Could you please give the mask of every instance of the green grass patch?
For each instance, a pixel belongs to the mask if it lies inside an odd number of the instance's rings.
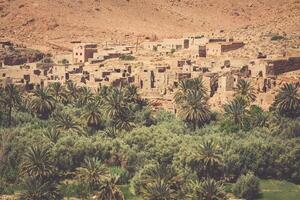
[[[124,195],[126,200],[143,200],[143,198],[135,195],[130,191],[130,185],[122,185],[120,186],[119,187],[121,191],[122,191]]]
[[[295,200],[300,199],[300,185],[297,185],[286,181],[270,180],[261,180],[260,182],[261,194],[262,192],[261,197],[260,199],[265,200]]]

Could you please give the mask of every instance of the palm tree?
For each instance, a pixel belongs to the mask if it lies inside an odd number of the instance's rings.
[[[300,114],[300,95],[299,91],[300,86],[299,83],[295,84],[296,83],[285,83],[280,89],[280,90],[276,96],[273,105],[281,115],[293,118],[299,116]]]
[[[51,84],[50,83],[49,90],[49,91],[53,97],[54,97],[57,102],[63,103],[67,103],[67,98],[68,100],[65,88],[60,82],[56,82]]]
[[[33,115],[34,115],[31,103],[31,98],[29,95],[21,98],[21,102],[18,109],[22,112],[29,113]]]
[[[101,114],[98,103],[94,101],[90,103],[85,107],[84,115],[83,113],[83,119],[85,119],[88,127],[96,128],[100,126],[101,122]]]
[[[36,112],[41,119],[48,119],[50,114],[52,113],[55,107],[55,103],[54,105],[55,100],[51,94],[50,93],[48,88],[44,89],[43,88],[39,88],[35,90],[33,98],[31,104],[32,102],[32,108],[34,112]]]
[[[60,137],[60,132],[58,130],[51,128],[53,129],[47,130],[44,134],[44,136],[48,138],[53,144],[56,144],[58,141]]]
[[[129,131],[133,129],[135,125],[132,121],[131,116],[134,115],[130,113],[132,112],[128,112],[127,114],[123,113],[119,113],[121,114],[115,119],[113,123],[114,123],[116,128],[119,130],[124,130]]]
[[[111,119],[115,119],[119,117],[121,112],[124,112],[124,109],[126,105],[124,98],[124,93],[121,89],[115,88],[113,88],[109,94],[105,97],[104,105],[103,106],[104,110],[106,113],[107,117],[108,117]]]
[[[70,131],[80,132],[81,130],[79,124],[73,120],[73,119],[69,114],[62,112],[63,113],[58,113],[54,115],[54,122],[56,125],[56,129],[58,130],[67,131],[72,130]]]
[[[206,96],[207,92],[207,90],[204,85],[202,78],[195,78],[191,79],[184,79],[180,81],[177,87],[179,87],[178,88],[175,94],[174,99],[177,105],[183,102],[187,99],[188,92],[191,91],[196,91],[202,94],[204,95],[202,96]]]
[[[236,91],[235,96],[237,96],[245,99],[248,104],[255,101],[256,97],[254,88],[251,85],[251,83],[243,79],[242,79],[238,81],[237,87],[235,91]]]
[[[135,112],[139,111],[143,109],[143,107],[147,106],[147,101],[144,99],[142,99],[138,92],[138,87],[134,85],[129,85],[124,88],[124,98],[130,109],[131,110],[134,112]]]
[[[150,165],[144,172],[143,170],[142,179],[146,182],[147,182],[155,180],[160,180],[164,179],[169,183],[177,182],[175,181],[177,178],[176,179],[177,175],[174,170],[173,168],[163,164],[156,163],[155,165]]]
[[[132,121],[132,117],[133,115],[131,110],[130,110],[128,105],[125,99],[124,91],[122,89],[118,88],[112,88],[110,92],[105,98],[104,102],[103,103],[103,108],[108,118],[110,118],[115,127],[119,129],[131,130],[133,126]]]
[[[264,110],[258,106],[254,105],[251,105],[249,111],[250,123],[252,128],[257,127],[266,127],[268,124],[268,120],[269,116],[268,113],[264,112]]]
[[[105,86],[101,86],[99,90],[96,93],[94,99],[94,101],[98,102],[101,106],[102,105],[106,97],[110,92],[111,91],[111,87]]]
[[[195,181],[197,182],[192,182],[190,185],[192,193],[191,196],[190,194],[191,199],[196,200],[200,199],[207,200],[225,200],[227,199],[226,194],[224,191],[224,188],[221,182],[218,182],[213,179],[208,178],[201,182]]]
[[[224,105],[224,107],[225,115],[226,115],[234,120],[234,123],[240,126],[241,129],[244,125],[244,121],[247,109],[246,111],[246,109],[247,105],[244,99],[240,98],[235,98],[235,99],[227,104]]]
[[[152,196],[154,199],[159,197],[160,195],[161,199],[166,196],[164,195],[170,195],[174,197],[179,197],[180,192],[184,181],[183,177],[178,174],[173,167],[171,167],[165,164],[160,164],[158,163],[156,164],[144,169],[141,175],[141,181],[142,179],[141,186],[142,192],[145,196],[150,198],[148,199],[153,199],[149,197]]]
[[[145,200],[176,200],[177,198],[177,191],[171,188],[170,184],[168,184],[165,180],[161,179],[162,180],[156,180],[153,182],[148,183],[143,189],[142,192],[143,196]]]
[[[110,93],[111,87],[105,86],[101,86],[100,90],[98,92],[98,96],[104,97],[108,95]]]
[[[222,156],[220,149],[217,144],[212,141],[214,140],[206,140],[208,141],[204,141],[200,146],[199,156],[201,168],[202,168],[206,175],[206,177],[216,177],[219,175],[217,171],[219,168],[219,167],[223,165],[223,161]]]
[[[88,184],[90,189],[93,190],[100,186],[102,182],[108,178],[109,177],[109,173],[107,168],[103,165],[101,163],[97,158],[88,158],[84,160],[84,166],[79,168],[77,168],[77,172],[76,173],[78,178]]]
[[[76,84],[71,81],[69,81],[69,83],[68,81],[66,85],[67,89],[67,93],[69,98],[70,103],[71,102],[77,99],[78,95],[78,88]]]
[[[92,92],[89,88],[85,87],[80,87],[78,90],[78,96],[76,100],[76,106],[81,107],[87,104],[93,100],[94,98],[94,96]]]
[[[139,102],[137,101],[141,98],[140,97],[138,93],[138,87],[134,85],[129,85],[125,87],[125,97],[126,101],[130,103],[134,103]]]
[[[125,200],[125,198],[121,190],[117,187],[118,177],[113,177],[109,179],[106,179],[104,183],[100,189],[100,191],[98,199],[101,200]]]
[[[51,155],[49,148],[44,148],[36,146],[33,146],[28,149],[24,156],[24,159],[21,165],[21,171],[23,175],[26,175],[43,179],[47,179],[45,178],[50,177],[54,174],[55,170],[55,167],[54,167]]]
[[[201,92],[202,94],[206,94],[207,92],[207,90],[205,86],[204,85],[203,79],[201,78],[194,78],[190,79],[190,81],[191,89],[197,91]]]
[[[179,115],[187,122],[192,124],[194,131],[198,125],[199,128],[206,123],[210,121],[211,115],[207,101],[207,91],[204,85],[202,78],[195,78],[193,79],[185,79],[180,81],[176,92],[174,98],[174,100],[179,107]]]
[[[21,100],[21,95],[20,91],[15,85],[11,84],[10,84],[5,87],[5,88],[2,92],[0,100],[2,105],[8,109],[8,126],[11,126],[12,118],[12,111],[14,107],[20,104],[22,99]]]
[[[207,103],[207,99],[201,92],[192,90],[187,93],[186,98],[181,104],[180,110],[179,111],[179,115],[188,122],[192,124],[194,131],[198,125],[199,128],[209,121],[211,117],[211,113],[209,109],[209,107]]]
[[[178,85],[178,88],[174,96],[174,101],[175,99],[176,104],[180,104],[181,103],[186,99],[186,95],[190,88],[188,83],[188,79],[184,79],[180,81]]]
[[[104,135],[112,138],[117,138],[115,137],[119,134],[119,130],[115,128],[117,127],[113,126],[111,127],[106,128],[103,132],[102,130],[102,132]]]
[[[23,185],[23,190],[20,196],[20,200],[43,200],[41,199],[48,200],[58,200],[63,199],[61,195],[58,191],[56,184],[53,182],[45,181],[39,178],[29,177],[28,177]]]

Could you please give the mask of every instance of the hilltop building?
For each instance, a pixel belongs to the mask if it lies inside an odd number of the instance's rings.
[[[93,58],[94,53],[98,52],[97,51],[97,44],[86,44],[78,43],[80,44],[76,44],[73,49],[73,62],[74,64],[83,63],[87,62],[89,58]]]

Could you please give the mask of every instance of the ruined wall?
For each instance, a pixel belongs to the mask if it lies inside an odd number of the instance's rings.
[[[269,75],[277,75],[288,72],[298,70],[300,70],[300,57],[292,57],[284,60],[280,60],[268,61],[268,63],[266,67],[266,74]]]
[[[199,46],[199,57],[206,57],[207,52],[206,51],[206,47],[204,46]]]
[[[221,51],[224,52],[232,51],[240,48],[244,46],[244,43],[242,42],[232,42],[234,43],[227,44],[223,44],[221,47]]]
[[[237,81],[235,77],[229,74],[224,76],[223,76],[219,78],[218,83],[218,87],[219,85],[218,91],[223,91],[221,92],[229,91],[233,91],[235,84],[236,80]]]
[[[87,62],[89,58],[93,58],[93,54],[97,52],[97,49],[93,48],[88,48],[86,49],[85,50],[85,54],[84,61]]]

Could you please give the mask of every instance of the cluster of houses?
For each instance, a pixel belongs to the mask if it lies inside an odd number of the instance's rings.
[[[145,41],[140,48],[145,52],[153,52],[164,56],[163,62],[159,61],[147,62],[139,62],[138,66],[135,61],[112,62],[120,59],[122,55],[131,55],[136,47],[134,46],[124,46],[100,47],[96,44],[92,44],[74,43],[73,54],[61,55],[57,55],[52,58],[54,62],[46,63],[44,62],[32,63],[16,66],[2,66],[0,69],[0,86],[4,86],[11,83],[23,85],[29,90],[39,87],[44,87],[54,82],[58,82],[65,83],[69,81],[75,82],[79,86],[85,86],[91,88],[94,92],[105,85],[121,86],[129,84],[135,84],[143,97],[149,99],[152,104],[156,107],[162,107],[172,111],[176,110],[173,100],[179,81],[188,78],[202,77],[210,96],[209,103],[215,108],[220,108],[224,103],[232,98],[237,84],[240,79],[245,79],[250,80],[257,92],[257,99],[256,103],[266,108],[270,105],[274,97],[274,89],[278,87],[281,83],[278,82],[277,77],[287,72],[300,70],[300,56],[286,57],[267,59],[269,58],[229,58],[223,55],[227,52],[242,48],[245,44],[242,42],[236,42],[232,39],[214,38],[207,38],[202,36],[177,39],[168,39],[158,42]],[[187,58],[182,58],[182,56],[165,56],[175,53],[185,52],[191,55]]]
[[[98,48],[97,44],[90,43],[88,44],[83,44],[80,42],[74,42],[73,52],[72,56],[73,62],[73,64],[80,64],[88,62],[90,64],[102,62],[108,59],[118,58],[123,55],[125,55],[132,54],[133,50],[136,47],[132,46],[120,46],[110,47]]]
[[[178,39],[166,39],[160,42],[154,42],[148,41],[143,44],[143,47],[151,51],[165,52],[165,53],[169,54],[175,51],[184,50],[189,50],[193,58],[197,58],[202,57],[202,58],[211,57],[216,57],[220,56],[224,53],[238,49],[244,46],[244,43],[239,41],[235,41],[231,38],[227,39],[221,38],[209,38],[202,36],[191,37]]]

